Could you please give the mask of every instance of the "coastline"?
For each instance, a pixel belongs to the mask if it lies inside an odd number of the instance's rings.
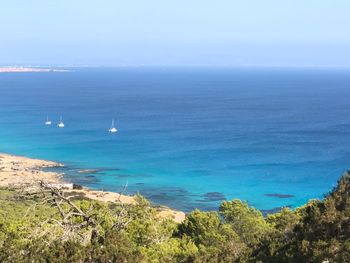
[[[69,72],[69,70],[64,69],[48,68],[30,67],[20,67],[10,66],[8,67],[0,67],[0,73],[21,73],[40,72]]]
[[[63,167],[64,164],[56,162],[13,155],[2,153],[0,153],[0,187],[6,187],[10,188],[25,184],[31,184],[41,180],[44,180],[49,183],[57,186],[63,188],[65,192],[72,192],[85,198],[106,202],[112,202],[119,201],[125,204],[135,204],[135,196],[131,196],[113,192],[94,190],[84,187],[75,188],[72,183],[68,183],[63,180],[63,174],[43,170],[44,168]],[[169,217],[178,223],[182,222],[185,218],[185,213],[181,211],[177,211],[169,208],[157,207],[160,217],[164,218]]]

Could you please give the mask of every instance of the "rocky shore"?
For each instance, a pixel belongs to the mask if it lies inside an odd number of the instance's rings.
[[[136,202],[134,196],[123,195],[118,193],[94,190],[84,187],[77,187],[71,183],[68,183],[63,180],[63,174],[43,170],[44,168],[61,167],[65,165],[55,162],[12,155],[0,153],[0,187],[14,187],[27,184],[32,184],[40,181],[44,181],[63,189],[67,192],[73,193],[79,196],[90,199],[97,200],[104,202],[114,202],[119,201],[126,204],[132,204]],[[182,222],[185,217],[185,213],[162,207],[163,208],[159,208],[159,215],[162,217],[171,217],[177,222]]]

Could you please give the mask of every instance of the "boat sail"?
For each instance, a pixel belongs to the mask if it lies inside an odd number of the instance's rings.
[[[117,128],[116,130],[114,123],[114,119],[112,119],[112,123],[110,129],[108,131],[111,133],[116,133],[117,132]]]
[[[64,128],[65,126],[64,122],[63,124],[62,116],[60,116],[60,121],[58,125],[56,125],[60,128]]]
[[[52,123],[49,119],[48,115],[47,114],[47,118],[45,124],[46,125],[51,125]]]

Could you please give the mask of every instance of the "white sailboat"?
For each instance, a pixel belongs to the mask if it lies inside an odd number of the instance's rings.
[[[64,122],[63,124],[62,116],[60,116],[60,121],[58,125],[56,125],[60,128],[64,128],[65,126]]]
[[[108,131],[111,133],[116,133],[117,132],[117,128],[116,130],[114,123],[114,119],[112,119],[112,122],[111,127]]]
[[[47,118],[45,124],[46,125],[51,125],[52,123],[49,119],[48,115],[47,114]]]

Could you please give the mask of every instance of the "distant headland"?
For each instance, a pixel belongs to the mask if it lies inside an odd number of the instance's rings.
[[[71,70],[52,68],[46,68],[32,67],[14,66],[6,66],[4,67],[0,67],[0,73],[18,73],[37,72],[68,72]]]

